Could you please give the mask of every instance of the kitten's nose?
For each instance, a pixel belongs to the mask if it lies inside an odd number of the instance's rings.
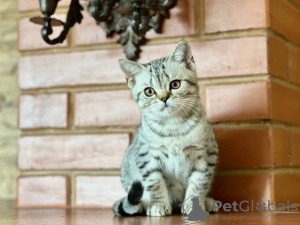
[[[167,95],[166,97],[162,97],[160,100],[164,102],[165,104],[166,102],[167,101],[169,97]]]
[[[166,91],[164,91],[159,94],[159,99],[165,103],[166,103],[169,97],[170,97],[170,93]]]

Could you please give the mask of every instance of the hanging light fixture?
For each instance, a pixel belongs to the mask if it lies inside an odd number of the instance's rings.
[[[120,36],[118,42],[124,46],[124,51],[128,59],[133,60],[138,59],[139,47],[144,38],[147,31],[152,28],[158,33],[160,33],[164,19],[169,17],[169,9],[176,5],[178,0],[89,0],[88,2],[87,9],[99,26],[101,26],[105,31],[107,37],[111,37],[115,33]],[[40,4],[40,8],[44,16],[45,17],[35,17],[30,19],[31,22],[42,25],[41,34],[45,42],[51,45],[55,45],[64,41],[69,30],[72,27],[77,23],[81,23],[83,17],[81,13],[83,9],[78,0],[71,0],[66,21],[64,22],[51,17],[55,12],[57,5],[60,0],[39,0]],[[52,26],[62,26],[63,28],[59,36],[51,40],[49,36],[53,33]]]

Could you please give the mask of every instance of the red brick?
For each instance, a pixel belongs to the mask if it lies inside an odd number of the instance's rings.
[[[220,200],[223,204],[226,203],[231,203],[234,201],[239,202],[244,201],[248,201],[251,203],[252,199],[255,202],[261,201],[268,202],[269,199],[272,203],[274,200],[274,192],[273,188],[272,175],[263,175],[217,175],[214,180],[213,185],[211,196],[216,200]]]
[[[299,92],[295,90],[281,85],[276,83],[271,83],[271,92],[270,96],[271,100],[271,113],[270,118],[276,120],[282,121],[295,124],[300,124],[300,92]]]
[[[292,139],[292,147],[293,161],[293,165],[296,166],[300,166],[300,133],[298,132],[293,132],[291,137]]]
[[[77,135],[43,136],[21,137],[19,140],[19,154],[18,165],[21,170],[65,169],[116,169],[120,168],[125,152],[129,144],[129,134],[90,134],[88,135]]]
[[[266,82],[259,82],[255,83],[226,85],[217,85],[207,86],[205,89],[205,99],[208,118],[211,122],[230,121],[265,119],[277,120],[294,124],[300,124],[300,92],[273,82],[270,83]]]
[[[97,24],[94,18],[87,12],[83,12],[84,17],[81,23],[82,24],[76,24],[75,33],[76,36],[75,41],[76,45],[86,45],[102,43],[113,43],[117,41],[118,39],[118,35],[113,35],[115,36],[111,39],[112,38],[107,38],[106,35],[105,31],[98,25]]]
[[[205,98],[207,114],[209,121],[214,122],[225,121],[229,121],[264,119],[268,118],[269,112],[269,82],[256,82],[254,83],[237,84],[223,85],[217,85],[207,86],[205,89]]]
[[[27,56],[21,57],[19,64],[19,84],[21,89],[45,88],[48,87],[85,85],[98,84],[106,84],[125,83],[125,79],[118,64],[118,60],[125,57],[120,48],[116,50],[108,50],[84,52],[78,52],[37,56]],[[253,37],[245,38],[191,43],[197,67],[199,78],[210,77],[235,76],[240,75],[261,74],[268,73],[267,56],[267,42],[265,37]],[[176,44],[172,44],[157,46],[143,46],[142,50],[140,62],[148,62],[157,58],[169,56],[175,48]],[[239,54],[242,50],[243,54]],[[160,51],[157,51],[158,47]]]
[[[78,207],[99,207],[103,208],[112,207],[115,202],[127,195],[123,187],[122,186],[121,181],[119,176],[76,176],[76,198],[75,205]]]
[[[300,45],[300,15],[299,11],[286,1],[284,0],[269,0],[270,24],[271,28],[278,32],[292,41],[297,44]]]
[[[257,167],[263,167],[265,168],[273,166],[272,154],[272,150],[270,146],[270,135],[268,129],[256,130],[214,130],[217,142],[219,146],[219,157],[218,168],[234,168]]]
[[[274,129],[249,130],[251,129],[241,130],[214,130],[215,135],[220,149],[218,167],[231,168],[259,167],[264,168],[269,168],[274,166],[279,167],[285,167],[290,166],[290,153],[289,134],[287,130],[272,128]]]
[[[118,60],[125,57],[121,49],[116,50],[108,50],[84,52],[79,52],[56,54],[33,56],[29,56],[21,57],[19,64],[19,85],[21,89],[48,88],[48,87],[65,86],[87,85],[94,84],[108,84],[125,83],[126,81],[125,76],[119,67]]]
[[[263,28],[269,26],[267,16],[267,8],[266,1],[262,0],[220,0],[204,0],[205,28],[205,32],[210,33],[215,32],[235,30],[240,30],[254,28]]]
[[[139,125],[141,118],[140,111],[129,90],[120,90],[116,91],[90,92],[76,94],[75,107],[75,125],[88,127],[89,126],[118,126]]]
[[[197,73],[199,78],[211,77],[234,76],[240,75],[259,74],[263,74],[268,72],[267,65],[267,58],[266,53],[267,45],[265,37],[252,37],[248,38],[243,38],[224,40],[190,43],[192,48],[193,53],[197,68]]]
[[[287,201],[291,202],[290,203],[290,204],[295,203],[299,203],[300,201],[300,174],[275,174],[274,178],[275,192],[275,199],[277,204],[282,203],[287,204]]]
[[[18,187],[17,206],[20,207],[67,207],[68,204],[67,199],[67,181],[66,177],[62,176],[33,176],[29,177],[20,177],[18,180]]]
[[[268,38],[268,57],[269,73],[276,76],[286,79],[288,79],[288,51],[286,45],[285,47],[285,43],[276,38]]]
[[[67,94],[63,93],[64,94],[52,94],[30,95],[21,95],[19,102],[19,128],[23,129],[42,128],[62,128],[67,127],[68,98]]]
[[[300,85],[300,52],[298,50],[291,48],[289,50],[289,75],[290,81],[296,84]]]
[[[35,24],[29,21],[29,18],[24,18],[20,20],[19,21],[18,31],[19,33],[18,44],[20,52],[21,51],[31,50],[42,49],[51,48],[64,47],[68,45],[68,43],[67,38],[63,43],[55,45],[50,45],[46,43],[43,39],[41,35],[41,30],[42,26],[40,25]],[[53,27],[53,34],[50,35],[50,39],[57,38],[62,30],[62,27]],[[64,22],[66,17],[65,15],[55,15],[55,19],[56,18]]]
[[[170,56],[173,51],[176,47],[176,43],[172,43],[174,44],[159,45],[147,46],[141,46],[141,51],[140,56],[138,61],[141,63],[147,63],[155,59],[166,57]],[[159,48],[159,52],[158,50]]]
[[[195,4],[197,0],[185,0],[183,1],[178,1],[177,5],[170,10],[170,18],[165,19],[163,23],[162,29],[162,33],[158,34],[152,29],[148,32],[146,34],[146,38],[152,39],[153,38],[172,37],[179,36],[183,36],[194,35],[195,33]]]
[[[275,129],[271,129],[271,147],[273,150],[274,166],[279,167],[290,166],[290,153],[289,132],[286,130],[281,129],[277,129],[273,128]]]
[[[18,11],[22,11],[21,12],[25,11],[38,10],[40,9],[39,2],[38,0],[18,0]],[[69,6],[71,1],[69,0],[61,0],[58,4],[58,6]]]
[[[235,39],[200,42],[190,42],[197,69],[197,74],[199,78],[232,76],[256,74],[263,74],[268,73],[267,54],[267,41],[265,37],[251,37],[249,38],[241,38]],[[169,56],[175,48],[176,44],[171,45],[153,46],[142,47],[141,58],[139,61],[145,63],[157,58]],[[157,51],[158,47],[160,51]]]

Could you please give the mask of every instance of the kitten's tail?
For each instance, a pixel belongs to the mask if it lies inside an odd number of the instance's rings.
[[[132,185],[128,194],[128,196],[121,199],[115,203],[114,207],[114,211],[115,215],[120,216],[132,216],[138,213],[140,206],[140,201],[142,197],[144,189],[143,186],[140,181],[134,181]]]

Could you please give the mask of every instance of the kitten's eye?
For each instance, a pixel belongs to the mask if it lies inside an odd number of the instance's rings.
[[[170,89],[178,89],[181,85],[181,84],[180,80],[175,80],[171,82],[170,85]]]
[[[153,96],[155,93],[154,89],[152,88],[146,88],[144,91],[145,95],[149,97]]]

